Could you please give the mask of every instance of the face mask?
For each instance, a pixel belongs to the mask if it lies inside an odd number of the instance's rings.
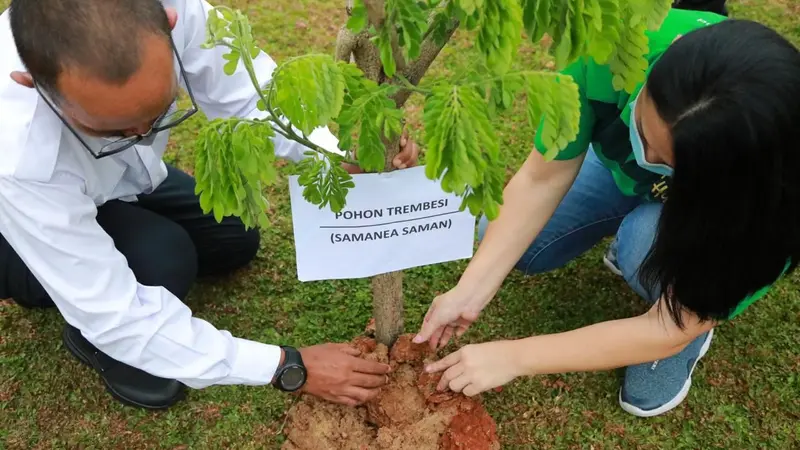
[[[631,105],[630,126],[629,124],[630,136],[630,140],[634,155],[638,165],[644,169],[663,176],[671,177],[673,174],[673,168],[667,165],[661,164],[654,164],[647,161],[645,157],[643,143],[636,124],[635,115],[636,105],[638,101],[638,97]]]

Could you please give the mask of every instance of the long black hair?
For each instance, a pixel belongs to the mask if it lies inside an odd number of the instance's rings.
[[[790,273],[800,261],[800,51],[776,32],[758,23],[744,20],[728,20],[689,33],[676,41],[652,68],[645,87],[659,115],[671,127],[675,165],[668,198],[664,204],[654,244],[639,273],[642,284],[662,293],[670,316],[682,328],[681,312],[685,309],[694,313],[702,320],[725,320],[746,297],[776,281],[790,263]]]

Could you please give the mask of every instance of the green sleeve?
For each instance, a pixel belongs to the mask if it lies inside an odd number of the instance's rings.
[[[579,87],[580,105],[580,122],[578,135],[570,144],[557,155],[555,159],[560,160],[564,160],[573,159],[579,156],[587,150],[591,140],[591,136],[595,121],[594,113],[587,97],[587,73],[586,59],[582,58],[566,68],[560,73],[571,76]],[[544,120],[544,117],[538,127],[534,141],[536,150],[543,154],[547,151],[541,141],[541,137]]]
[[[787,272],[791,266],[791,261],[788,261],[781,274],[775,282],[760,289],[738,304],[728,318],[730,320],[736,317],[755,302],[765,296],[770,290]]]

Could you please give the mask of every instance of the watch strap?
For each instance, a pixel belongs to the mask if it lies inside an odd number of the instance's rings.
[[[289,346],[281,346],[284,356],[283,361],[276,370],[276,374],[273,383],[272,383],[274,387],[282,391],[288,391],[282,383],[282,377],[289,368],[301,367],[305,371],[305,367],[300,352],[296,348]]]
[[[280,370],[290,365],[299,365],[304,367],[302,357],[300,353],[296,348],[289,346],[281,346],[284,353],[284,359],[283,363],[279,366],[279,370]]]

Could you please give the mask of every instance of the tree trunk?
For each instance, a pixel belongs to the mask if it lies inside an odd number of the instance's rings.
[[[378,342],[391,347],[402,332],[404,327],[403,271],[378,275],[372,278],[373,310],[373,315],[375,319],[375,335]]]
[[[372,278],[373,314],[375,321],[377,342],[391,347],[404,329],[403,271],[378,275]],[[371,41],[369,33],[365,31],[356,36],[344,26],[338,33],[336,47],[336,58],[343,61],[354,62],[366,77],[379,84],[389,81],[384,74],[379,51]],[[399,60],[397,66],[399,72],[414,85],[418,83],[443,47],[429,38],[422,43],[420,57],[408,63]],[[400,150],[399,144],[400,136],[390,140],[384,137],[385,153],[385,173],[395,170],[392,162]],[[369,11],[370,21],[373,25],[379,26],[383,24],[383,0],[366,0],[365,5]],[[411,92],[404,89],[395,94],[394,100],[398,108],[402,108]],[[448,39],[455,32],[459,22],[453,21],[447,35]],[[349,0],[346,7],[349,16],[353,1]]]
[[[404,329],[403,271],[399,271],[378,275],[372,278],[373,314],[375,321],[377,341],[390,348]],[[385,146],[385,163],[384,172],[394,171],[393,161],[400,151],[399,136],[390,141],[384,137],[383,141]]]

